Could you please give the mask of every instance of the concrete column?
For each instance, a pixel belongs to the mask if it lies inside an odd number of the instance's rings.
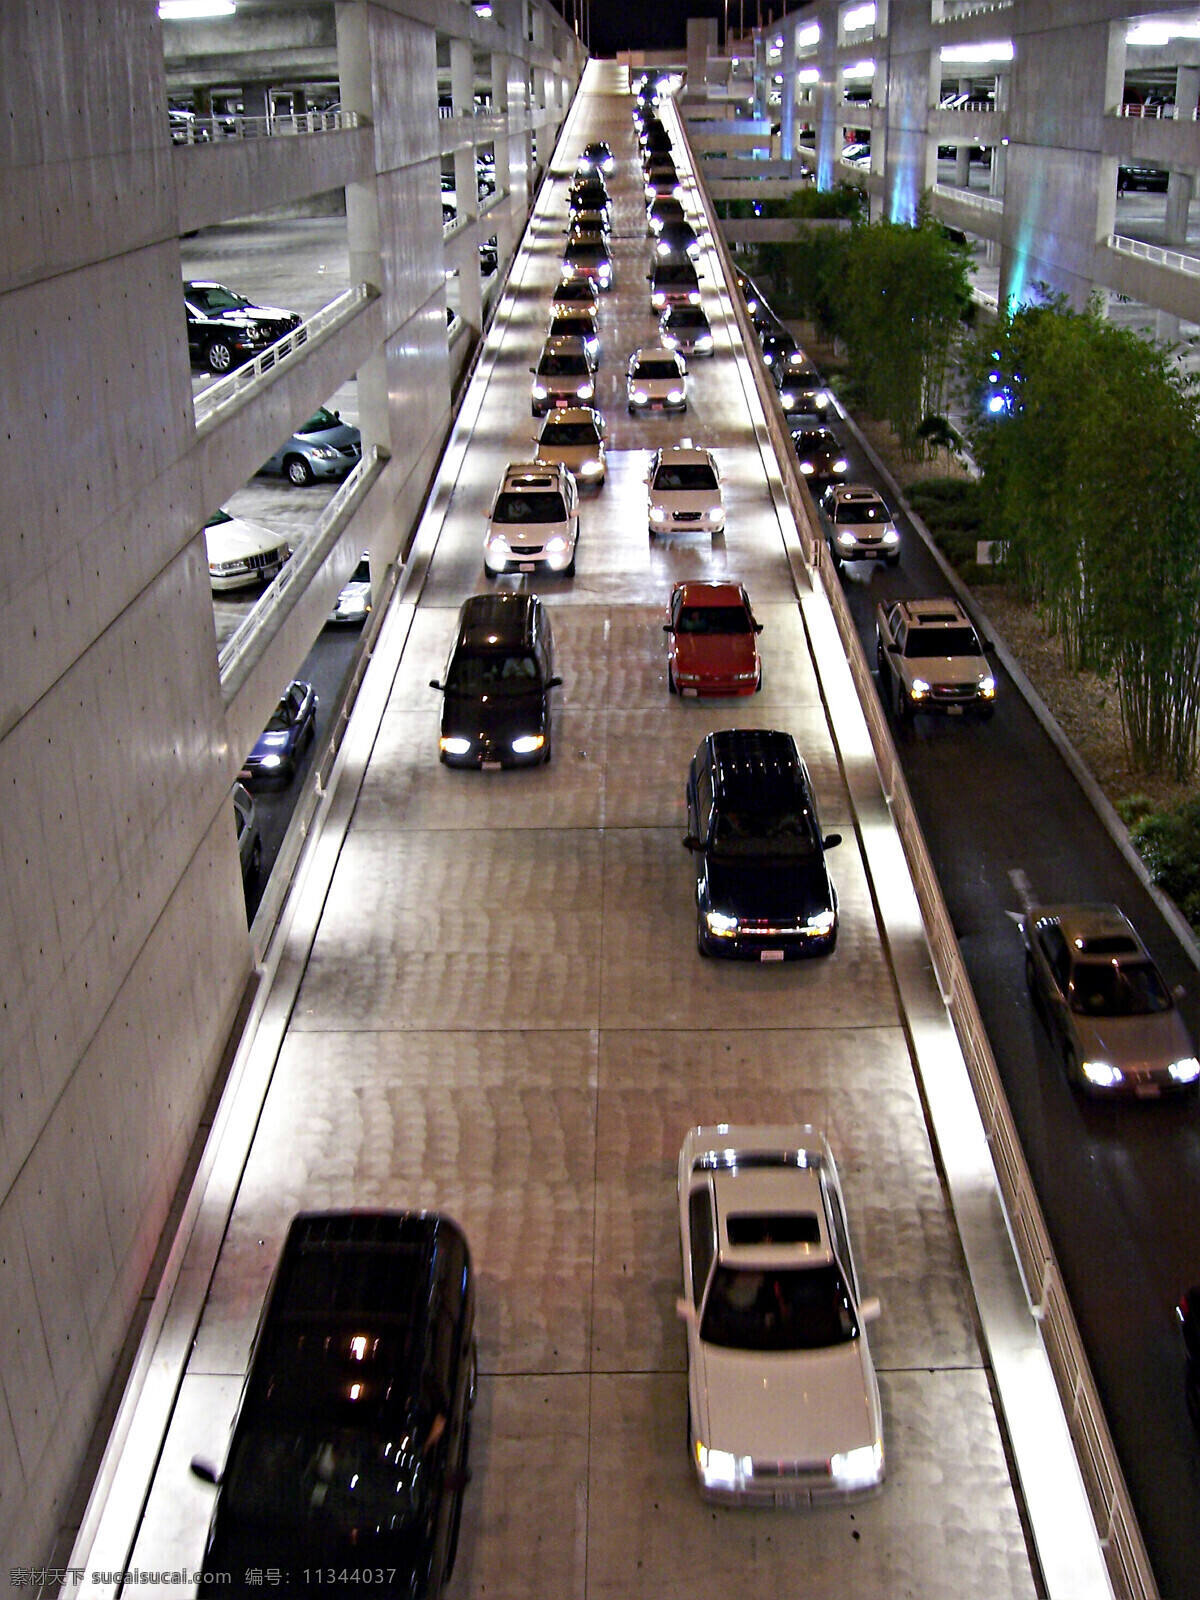
[[[970,181],[970,165],[971,145],[957,145],[955,149],[955,165],[954,182],[957,187],[968,188]]]
[[[338,68],[343,110],[354,111],[369,122],[374,120],[368,10],[366,3],[337,7]],[[351,282],[384,283],[380,238],[377,178],[373,175],[346,187],[347,225]],[[365,450],[374,445],[391,449],[386,357],[381,349],[358,374],[359,425]]]
[[[995,196],[1002,196],[1004,192],[1004,183],[1007,160],[1007,146],[1003,144],[998,144],[992,147],[989,192]]]
[[[471,115],[473,110],[474,67],[472,46],[469,40],[452,38],[450,42],[451,94],[453,110],[456,116]]]
[[[767,65],[767,48],[766,39],[760,31],[754,35],[754,93],[752,114],[755,119],[766,118],[769,93],[769,77]]]
[[[781,157],[790,162],[795,158],[795,129],[796,75],[797,69],[795,40],[796,26],[794,20],[785,25],[782,57],[781,120]]]
[[[1159,310],[1155,315],[1155,336],[1158,343],[1173,344],[1178,342],[1180,331],[1180,319],[1178,315]]]
[[[508,83],[509,59],[508,55],[493,54],[491,58],[492,103],[495,113],[505,113],[508,109]]]
[[[267,117],[269,113],[269,98],[267,86],[261,84],[243,85],[242,92],[243,114],[247,117]]]
[[[459,219],[478,216],[479,206],[477,179],[473,148],[461,148],[454,151],[455,185],[455,196]]]
[[[1181,65],[1177,68],[1175,100],[1175,118],[1191,120],[1195,114],[1200,93],[1200,66]]]
[[[1193,173],[1173,170],[1169,174],[1164,231],[1164,242],[1169,246],[1177,245],[1186,246],[1190,203],[1194,188]]]

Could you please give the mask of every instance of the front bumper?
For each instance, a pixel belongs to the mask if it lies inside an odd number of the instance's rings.
[[[537,750],[525,753],[516,753],[511,747],[511,743],[500,743],[485,739],[472,741],[468,750],[464,752],[450,752],[443,748],[439,751],[442,764],[453,767],[479,770],[488,770],[538,766],[545,761],[546,740]]]
[[[827,933],[814,933],[804,929],[742,924],[734,931],[726,934],[714,934],[709,928],[702,913],[699,925],[699,940],[707,955],[742,960],[764,962],[797,960],[827,954],[835,947],[837,935],[837,924]]]

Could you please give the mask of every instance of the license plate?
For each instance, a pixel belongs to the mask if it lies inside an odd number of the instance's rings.
[[[784,961],[784,952],[781,950],[775,950],[765,949],[760,952],[760,962],[780,961]]]
[[[684,688],[680,691],[683,697],[698,697],[698,690],[695,688]]]
[[[956,704],[947,707],[948,714],[954,716],[963,714],[963,706]]]
[[[502,769],[502,763],[498,760],[485,760],[481,762],[481,770],[488,771],[498,771]]]
[[[533,573],[536,569],[536,563],[530,562],[523,562],[519,564],[518,570],[524,573]]]

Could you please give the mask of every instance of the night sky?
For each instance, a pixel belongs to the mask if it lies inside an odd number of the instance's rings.
[[[612,56],[622,49],[660,50],[675,49],[682,51],[686,42],[686,23],[689,16],[723,16],[723,0],[639,0],[633,5],[627,0],[590,0],[591,54],[598,56]],[[569,19],[572,14],[570,0],[560,0]],[[735,17],[738,0],[733,0]]]

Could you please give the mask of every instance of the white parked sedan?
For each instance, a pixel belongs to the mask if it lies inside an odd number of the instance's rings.
[[[686,445],[663,448],[655,452],[647,480],[648,496],[648,527],[651,535],[675,533],[724,533],[725,517],[719,468],[709,450]]]
[[[877,1299],[861,1300],[836,1167],[825,1139],[810,1126],[752,1127],[722,1125],[692,1129],[679,1156],[678,1185],[684,1292],[676,1305],[687,1331],[690,1452],[704,1498],[736,1504],[792,1505],[865,1494],[878,1488],[885,1472],[880,1395],[863,1327],[880,1313]]]
[[[627,392],[628,408],[631,413],[656,409],[683,411],[687,409],[686,388],[686,364],[679,354],[662,346],[638,349],[630,358],[627,377]]]
[[[290,545],[286,539],[266,527],[234,516],[221,509],[208,518],[204,531],[212,591],[224,591],[249,585],[269,582],[277,576],[290,556]]]

